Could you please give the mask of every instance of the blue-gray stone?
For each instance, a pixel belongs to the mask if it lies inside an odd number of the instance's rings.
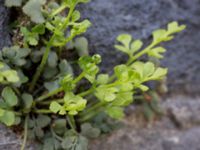
[[[168,85],[171,92],[198,94],[200,91],[200,41],[200,0],[150,0],[109,0],[93,0],[88,4],[82,5],[80,9],[84,19],[87,18],[94,24],[87,32],[86,36],[89,40],[90,49],[92,54],[97,52],[103,56],[102,71],[106,72],[111,70],[114,65],[124,62],[127,58],[119,52],[116,51],[113,47],[116,37],[121,33],[128,33],[132,34],[134,38],[139,38],[147,42],[151,39],[151,33],[154,29],[166,27],[167,23],[175,20],[182,24],[187,24],[187,30],[181,33],[172,41],[165,44],[168,50],[166,54],[166,58],[162,61],[162,65],[169,68]]]

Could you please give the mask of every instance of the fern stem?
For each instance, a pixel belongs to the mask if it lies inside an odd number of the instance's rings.
[[[41,96],[36,99],[37,102],[40,102],[48,98],[57,94],[58,94],[58,93],[63,91],[63,87],[61,87],[57,89],[48,93],[48,94]]]
[[[29,91],[32,92],[36,84],[36,83],[40,76],[43,71],[46,64],[47,58],[48,60],[49,53],[51,49],[51,47],[56,37],[56,33],[54,33],[51,38],[47,44],[47,46],[44,54],[42,58],[42,60],[38,68],[37,69],[32,81],[29,88]],[[62,30],[67,28],[68,24],[72,14],[75,7],[75,6],[72,5],[72,8],[71,6],[67,17],[63,24],[59,30]]]
[[[29,116],[27,115],[25,119],[24,128],[24,137],[23,142],[21,148],[21,150],[25,150],[27,140],[28,130],[28,122]]]

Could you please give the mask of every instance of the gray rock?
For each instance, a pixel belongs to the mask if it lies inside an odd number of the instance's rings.
[[[5,7],[4,6],[4,0],[0,0],[0,50],[5,46],[9,45],[10,43],[11,45],[11,40],[9,34],[8,26],[8,22],[10,18],[9,17],[9,12],[7,8]]]
[[[187,25],[187,30],[178,35],[172,42],[165,44],[167,46],[168,50],[166,57],[162,62],[163,65],[169,67],[168,83],[171,92],[187,92],[191,94],[198,94],[200,91],[200,70],[200,49],[199,51],[200,43],[199,41],[200,37],[200,19],[199,15],[200,11],[200,0],[181,0],[183,1],[173,0],[125,0],[121,1],[117,0],[93,0],[88,4],[84,5],[80,8],[84,18],[90,19],[93,24],[85,36],[89,39],[90,45],[91,53],[97,53],[101,54],[103,58],[102,69],[103,72],[107,72],[111,70],[114,65],[124,62],[127,57],[116,51],[113,47],[116,37],[121,33],[130,33],[136,38],[140,38],[148,42],[151,38],[151,32],[155,29],[165,27],[167,23],[174,20]]]
[[[17,134],[15,134],[10,130],[8,130],[5,126],[1,125],[0,126],[0,150],[16,150],[20,149],[20,138],[15,135]]]
[[[167,111],[168,115],[171,119],[173,121],[181,128],[189,128],[195,125],[200,125],[200,99],[198,98],[194,98],[181,96],[176,96],[172,98],[168,98],[162,105],[163,108]]]
[[[199,141],[200,137],[200,128],[195,128],[188,130],[178,135],[178,136],[176,135],[173,137],[166,139],[162,142],[163,150],[200,150],[200,145]]]
[[[136,114],[136,110],[134,110],[130,116],[123,120],[124,124],[124,128],[120,129],[121,130],[116,131],[107,137],[103,137],[99,140],[93,141],[90,146],[90,150],[200,150],[200,145],[199,141],[200,137],[200,124],[196,124],[194,120],[192,122],[190,118],[196,118],[197,123],[199,118],[192,111],[198,112],[197,107],[200,108],[200,98],[194,98],[184,97],[180,96],[180,97],[176,96],[167,100],[163,105],[166,109],[172,106],[176,106],[177,113],[176,115],[178,119],[182,120],[182,123],[186,123],[191,121],[191,125],[186,128],[178,129],[175,123],[170,116],[166,116],[161,119],[163,120],[153,122],[150,124],[146,123],[139,118],[138,118]],[[183,107],[188,108],[188,111],[184,112],[180,111]],[[178,118],[181,114],[186,117]],[[189,109],[191,106],[194,110]],[[183,102],[180,101],[183,100]]]

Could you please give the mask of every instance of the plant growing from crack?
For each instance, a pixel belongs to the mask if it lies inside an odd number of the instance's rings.
[[[25,149],[26,142],[27,138],[40,140],[41,144],[40,149],[47,150],[56,150],[60,149],[69,150],[83,150],[87,149],[87,139],[98,137],[100,131],[106,131],[103,121],[106,118],[120,119],[124,117],[124,108],[132,103],[136,94],[140,91],[144,92],[149,90],[149,87],[145,84],[149,81],[163,79],[167,73],[167,69],[158,66],[150,61],[140,61],[139,59],[145,55],[161,60],[166,49],[159,45],[160,43],[172,40],[175,34],[185,29],[184,25],[179,26],[177,22],[169,23],[167,29],[159,29],[153,32],[153,40],[146,48],[141,40],[133,39],[131,35],[127,34],[122,34],[117,37],[118,44],[114,47],[129,56],[127,63],[115,66],[113,75],[99,72],[98,64],[101,63],[101,56],[97,54],[92,56],[88,55],[86,38],[75,38],[79,35],[83,34],[91,24],[88,20],[80,21],[80,12],[76,10],[76,6],[80,3],[85,3],[89,0],[64,0],[59,3],[55,1],[47,2],[44,0],[6,0],[5,3],[8,7],[15,6],[23,6],[22,11],[32,19],[26,23],[26,27],[19,24],[20,34],[23,40],[21,45],[4,48],[0,53],[0,82],[3,87],[1,92],[0,107],[0,121],[8,126],[20,125],[24,127],[24,139],[21,150]],[[81,72],[79,75],[74,75],[72,67],[69,61],[61,55],[67,51],[66,45],[71,48],[75,47],[80,57],[75,64],[79,65]],[[86,79],[91,87],[80,87],[80,82]],[[62,12],[67,10],[67,16],[64,16]],[[13,42],[21,43],[21,40]]]

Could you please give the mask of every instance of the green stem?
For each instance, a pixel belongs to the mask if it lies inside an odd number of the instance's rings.
[[[47,105],[51,104],[51,102],[55,101],[59,103],[60,104],[64,103],[64,100],[62,99],[51,99],[53,100],[46,101],[36,102],[40,105]]]
[[[45,109],[37,109],[33,111],[34,113],[43,114],[49,114],[54,113],[52,111]]]
[[[58,94],[58,93],[63,91],[64,90],[63,87],[61,87],[45,95],[41,96],[35,100],[38,102],[40,102],[54,95]],[[72,82],[75,84],[78,82],[84,77],[85,73],[83,72]]]
[[[143,55],[147,53],[148,53],[148,51],[152,49],[157,43],[153,43],[155,42],[152,43],[143,50],[137,53],[137,54],[130,58],[126,64],[127,65],[129,66],[130,65],[137,59]]]
[[[84,116],[80,117],[80,119],[78,119],[79,124],[80,123],[83,123],[89,121],[90,120],[97,115],[98,115],[101,110],[100,108],[98,109],[94,110],[96,111],[91,112],[88,114]]]
[[[56,37],[56,33],[54,33],[51,38],[47,44],[45,52],[42,58],[42,60],[38,68],[37,69],[32,81],[29,88],[29,91],[32,92],[36,84],[36,83],[39,78],[41,74],[44,69],[45,65],[49,55],[50,49]],[[73,4],[70,8],[68,15],[62,26],[61,26],[59,30],[62,30],[67,28],[68,24],[72,14],[75,7]]]
[[[147,53],[148,53],[149,50],[158,44],[159,43],[153,43],[155,42],[152,43],[144,49],[143,50],[139,52],[135,55],[133,57],[129,57],[129,59],[126,64],[128,66],[129,66],[137,59],[143,55]],[[109,79],[109,82],[115,81],[114,80],[116,77],[114,73]]]
[[[61,12],[66,8],[67,8],[68,5],[64,5],[64,4],[57,9],[51,14],[51,17],[53,17]]]
[[[68,115],[67,118],[69,124],[72,130],[73,129],[76,133],[76,125],[75,121],[74,116],[70,115]]]
[[[105,105],[105,102],[99,102],[95,104],[89,108],[84,111],[85,112],[80,113],[80,116],[83,117],[88,115],[93,112],[94,112],[100,108],[104,105]]]
[[[83,72],[75,79],[74,79],[73,83],[75,84],[81,80],[85,75],[85,73]]]
[[[20,112],[15,112],[15,115],[20,116],[22,116],[22,113]]]
[[[29,120],[28,114],[25,119],[24,128],[24,137],[23,142],[21,148],[21,150],[25,150],[27,140],[28,130],[28,118]]]
[[[63,140],[63,139],[55,133],[52,127],[50,129],[53,137],[60,141],[61,143]]]
[[[79,96],[84,97],[92,93],[92,91],[93,93],[95,89],[93,88],[92,88],[88,89],[88,90],[78,94]]]
[[[63,91],[63,87],[61,87],[45,95],[41,96],[35,100],[38,102],[40,102],[54,95],[58,94],[58,93]]]

